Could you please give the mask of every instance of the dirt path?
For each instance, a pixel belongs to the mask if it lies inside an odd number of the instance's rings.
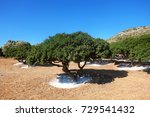
[[[112,99],[125,99],[129,100],[134,99],[138,100],[141,99],[150,99],[150,76],[147,72],[139,71],[120,71],[112,64],[100,66],[86,66],[84,71],[100,73],[99,74],[103,77],[99,80],[95,79],[92,83],[88,83],[79,87],[71,89],[62,89],[53,87],[48,84],[50,80],[51,80],[56,77],[57,74],[62,73],[63,73],[61,69],[61,68],[53,66],[46,67],[42,66],[38,66],[26,69],[19,68],[18,66],[14,66],[13,64],[17,63],[17,61],[12,59],[8,59],[0,58],[0,99],[5,99],[3,100],[10,99],[15,99],[13,100],[20,99],[32,99],[39,100],[44,99],[42,100],[53,99],[76,99],[94,99],[99,100],[99,99],[103,100]],[[76,67],[75,63],[70,63],[72,68]]]

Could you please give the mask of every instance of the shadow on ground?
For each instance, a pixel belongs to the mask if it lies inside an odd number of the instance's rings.
[[[116,77],[117,78],[126,78],[124,77],[128,76],[128,72],[126,71],[111,70],[102,70],[88,69],[84,69],[82,72],[83,76],[84,75],[90,76],[88,75],[92,76],[92,78],[89,83],[93,83],[100,84],[110,83],[114,81]]]
[[[150,68],[148,68],[142,71],[149,73],[147,74],[150,74]]]
[[[49,64],[37,64],[34,66],[45,67],[53,67],[57,65]]]
[[[107,69],[103,70],[105,69],[100,70],[90,69],[85,69],[83,70],[79,72],[78,71],[78,76],[76,73],[76,77],[77,77],[75,81],[74,80],[72,80],[78,84],[83,83],[89,83],[104,84],[113,82],[115,79],[116,78],[126,78],[124,77],[128,76],[128,72],[127,71],[113,70],[105,70]],[[71,79],[70,80],[71,76],[73,79],[72,75],[70,76],[65,73],[61,73],[63,74],[58,74],[58,77],[57,77],[59,80],[59,82],[66,83],[69,81],[70,83]]]

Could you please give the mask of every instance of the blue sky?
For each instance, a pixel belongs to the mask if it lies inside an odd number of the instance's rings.
[[[9,40],[21,40],[29,42],[32,44],[40,43],[49,36],[55,35],[57,33],[61,33],[63,32],[70,33],[78,31],[88,32],[91,36],[106,39],[118,33],[119,32],[128,28],[140,26],[150,26],[150,0],[0,0],[0,47]]]

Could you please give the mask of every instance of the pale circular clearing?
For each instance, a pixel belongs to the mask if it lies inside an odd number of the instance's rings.
[[[15,63],[14,66],[22,66],[24,64],[21,62],[17,62],[19,63]]]
[[[133,68],[130,64],[123,63],[119,64],[119,65],[117,69],[120,70],[129,70],[133,71],[144,70],[150,68],[149,66],[133,66]]]
[[[109,65],[111,63],[107,62],[101,62],[103,63],[95,62],[87,62],[86,65],[89,66],[98,66]],[[82,65],[84,62],[81,62]]]
[[[26,68],[31,68],[27,65],[23,65],[21,68],[28,69]]]
[[[135,66],[133,67],[118,67],[118,70],[129,70],[133,71],[144,70],[150,68],[150,67],[146,67],[142,66],[139,67]]]
[[[14,66],[16,66],[26,69],[32,67],[28,65],[27,65],[22,62],[17,62],[19,63],[15,63]]]
[[[49,86],[50,85],[57,88],[67,88],[67,89],[71,88],[75,88],[80,86],[88,82],[93,78],[91,77],[85,77],[85,76],[78,78],[76,82],[71,79],[72,78],[68,76],[63,74],[64,75],[58,75],[57,78],[55,78],[49,82]]]

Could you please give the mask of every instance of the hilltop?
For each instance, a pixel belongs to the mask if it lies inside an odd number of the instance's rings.
[[[140,27],[130,28],[121,32],[116,35],[112,37],[107,40],[109,43],[118,41],[119,40],[125,39],[129,37],[134,37],[143,35],[148,34],[150,34],[150,26],[142,26]]]

